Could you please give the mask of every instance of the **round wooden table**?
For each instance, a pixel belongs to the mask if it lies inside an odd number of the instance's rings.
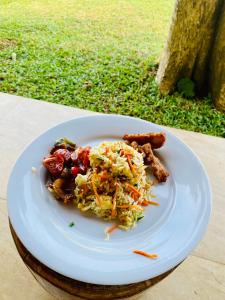
[[[97,300],[110,299],[115,299],[128,297],[139,293],[154,285],[163,279],[176,269],[177,266],[161,275],[151,279],[144,281],[132,284],[122,285],[104,285],[92,284],[79,281],[69,278],[60,274],[49,268],[43,264],[32,255],[25,247],[19,239],[16,234],[9,220],[10,229],[17,249],[23,261],[35,278],[41,285],[45,289],[51,294],[57,298],[64,299],[93,299]]]

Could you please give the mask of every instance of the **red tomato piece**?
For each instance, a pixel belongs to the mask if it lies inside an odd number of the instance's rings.
[[[60,175],[64,167],[64,158],[60,155],[49,155],[49,156],[43,159],[43,164],[52,175],[55,176]]]
[[[90,164],[89,156],[90,152],[90,147],[81,148],[81,147],[77,149],[71,154],[71,158],[74,163],[81,166],[83,165],[85,170],[87,168],[88,168]]]
[[[70,160],[71,156],[71,152],[69,150],[65,149],[60,149],[56,150],[53,154],[53,155],[57,155],[62,156],[66,163],[67,162]]]
[[[80,169],[78,166],[75,166],[71,168],[71,173],[75,176],[79,173]]]

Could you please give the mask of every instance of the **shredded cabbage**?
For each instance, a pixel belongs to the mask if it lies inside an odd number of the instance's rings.
[[[135,226],[139,219],[143,218],[143,202],[150,198],[150,182],[147,177],[142,154],[123,142],[118,142],[105,142],[91,149],[89,157],[90,161],[90,167],[85,175],[78,174],[75,180],[76,186],[74,191],[75,195],[75,205],[82,211],[89,211],[106,220],[111,220],[116,219],[119,223],[119,227],[127,230]]]

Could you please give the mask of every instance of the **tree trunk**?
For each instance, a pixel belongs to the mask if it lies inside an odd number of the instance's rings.
[[[170,32],[166,47],[163,53],[160,63],[157,75],[157,80],[161,93],[171,93],[176,87],[178,80],[184,77],[188,77],[195,81],[197,88],[197,92],[202,94],[205,93],[206,95],[208,91],[205,85],[208,65],[211,48],[214,38],[217,19],[223,0],[177,0],[170,30]],[[216,61],[214,65],[216,66]]]
[[[212,50],[212,54],[210,63],[209,82],[211,94],[217,108],[222,110],[225,111],[225,2],[224,4],[221,11],[222,12],[220,18],[218,25],[218,29],[216,37],[214,42],[214,46]]]

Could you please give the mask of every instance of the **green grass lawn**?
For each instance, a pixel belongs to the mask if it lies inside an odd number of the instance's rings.
[[[187,100],[177,95],[160,98],[154,78],[155,66],[167,37],[169,25],[175,0],[45,0],[19,0],[15,1],[1,0],[0,23],[0,91],[72,106],[103,112],[125,114],[140,117],[147,120],[161,124],[225,137],[225,115],[214,109],[210,99],[200,100]],[[16,60],[12,60],[12,53],[16,53]]]

